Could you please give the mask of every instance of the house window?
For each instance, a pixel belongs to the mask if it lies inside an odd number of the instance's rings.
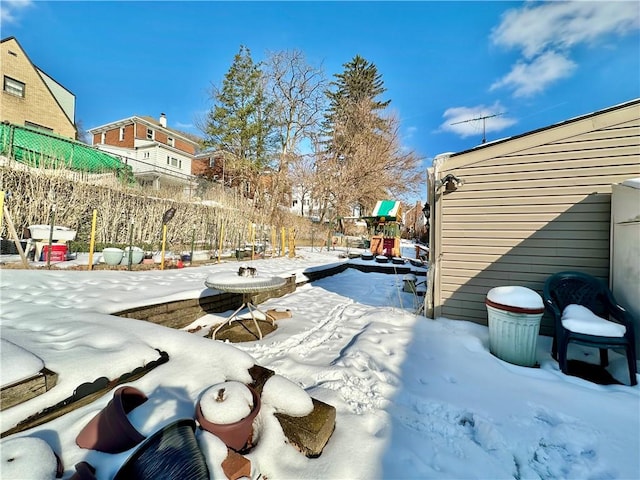
[[[143,157],[145,159],[149,159],[150,157],[150,153],[148,152],[144,152]]]
[[[147,128],[147,131],[146,136],[148,140],[153,140],[154,138],[154,130],[149,128]]]
[[[124,140],[125,128],[126,127],[120,127],[119,132],[119,140],[122,141]]]
[[[25,85],[24,83],[9,77],[4,76],[4,81],[3,88],[5,92],[21,97],[25,97]]]
[[[101,143],[104,144],[106,143],[106,132],[102,132],[101,135]]]
[[[210,158],[209,161],[209,166],[210,168],[214,168],[216,163],[215,160],[215,158]]]
[[[167,156],[167,165],[169,165],[175,167],[182,168],[182,160],[180,160],[174,157]]]
[[[174,138],[170,137],[168,137],[167,140],[168,145],[172,147],[175,147],[175,143]]]

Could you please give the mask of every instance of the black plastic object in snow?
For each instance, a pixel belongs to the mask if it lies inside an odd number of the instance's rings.
[[[172,423],[163,428],[144,441],[120,469],[113,480],[126,480],[130,479],[145,480],[173,480],[178,479],[201,480],[209,480],[209,473],[204,456],[199,448],[195,435],[196,422],[191,419],[183,419]]]

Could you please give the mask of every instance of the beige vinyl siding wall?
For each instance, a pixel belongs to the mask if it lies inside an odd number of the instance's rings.
[[[465,181],[456,191],[441,195],[437,208],[436,247],[438,257],[435,276],[434,301],[435,315],[487,324],[486,294],[492,287],[504,285],[523,285],[541,293],[544,281],[552,273],[563,270],[581,270],[608,281],[609,267],[610,207],[611,185],[640,175],[640,132],[639,107],[637,103],[621,112],[615,111],[574,123],[563,125],[491,146],[452,156],[445,161],[437,175],[440,179],[450,172]],[[542,330],[548,334],[550,326],[545,318]]]

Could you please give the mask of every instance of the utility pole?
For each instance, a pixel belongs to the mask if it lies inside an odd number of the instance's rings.
[[[490,118],[496,117],[504,114],[504,112],[500,113],[489,115],[482,116],[474,118],[453,123],[449,125],[454,125],[476,121],[482,121],[483,128],[482,143],[486,143],[486,120]]]

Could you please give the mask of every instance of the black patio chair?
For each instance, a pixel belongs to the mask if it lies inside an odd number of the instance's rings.
[[[552,348],[552,356],[558,361],[561,371],[567,375],[568,371],[567,349],[571,342],[599,349],[600,365],[605,368],[608,364],[608,349],[625,349],[631,385],[637,385],[636,377],[637,369],[635,353],[635,342],[633,321],[627,311],[617,303],[612,293],[602,281],[586,273],[569,271],[555,273],[547,279],[544,286],[543,296],[546,309],[554,316],[555,330]],[[590,328],[585,328],[583,321],[572,322],[569,313],[565,311],[569,305],[582,305],[595,315],[590,318]],[[602,326],[614,331],[610,336],[592,333],[602,331]],[[624,325],[624,329],[610,323]]]

